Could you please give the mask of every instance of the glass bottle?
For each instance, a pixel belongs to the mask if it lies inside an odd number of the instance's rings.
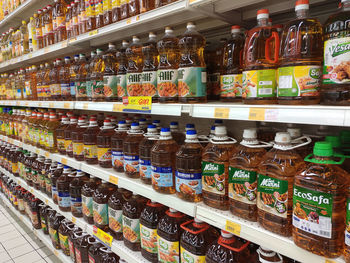
[[[97,135],[96,140],[98,159],[98,163],[101,167],[106,168],[112,168],[111,144],[111,138],[114,134],[114,130],[110,120],[109,119],[105,119],[103,128],[101,126],[101,130]]]
[[[97,138],[97,133],[101,131],[100,130],[99,126],[98,126],[96,117],[91,117],[89,121],[89,125],[83,134],[84,160],[89,164],[97,164],[98,162]]]
[[[123,147],[123,143],[127,135],[128,128],[125,121],[119,121],[117,130],[116,128],[115,130],[115,134],[111,137],[111,145],[112,163],[113,169],[118,172],[124,172],[124,160]]]

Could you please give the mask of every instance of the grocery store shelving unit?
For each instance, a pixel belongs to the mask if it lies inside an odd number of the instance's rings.
[[[226,229],[241,237],[261,245],[267,245],[273,250],[301,262],[310,263],[322,262],[331,263],[333,262],[344,263],[343,258],[334,259],[330,260],[310,253],[296,246],[291,238],[287,238],[270,232],[264,229],[257,223],[249,222],[232,215],[229,211],[222,211],[209,207],[201,202],[196,204],[184,201],[176,197],[176,195],[166,195],[158,193],[153,190],[151,186],[143,184],[139,179],[132,179],[127,177],[122,173],[118,173],[111,169],[106,169],[102,168],[97,165],[89,165],[84,162],[80,162],[68,157],[57,154],[53,154],[33,146],[25,144],[16,140],[0,135],[0,139],[51,159],[81,170],[97,177],[144,196],[155,201],[176,209],[193,217],[197,217],[208,223],[221,229]],[[0,167],[0,171],[11,177],[19,184],[31,192],[44,202],[59,211],[58,206],[48,197],[39,191],[27,185],[22,179],[15,177],[5,170]],[[127,255],[131,256],[133,260],[129,258],[129,262],[142,262],[140,253],[132,252],[123,246],[122,242],[114,241],[113,246],[114,251],[122,257],[126,259]],[[73,217],[71,213],[63,212],[59,212],[64,216],[89,233],[92,233],[92,226],[87,224],[81,219]]]

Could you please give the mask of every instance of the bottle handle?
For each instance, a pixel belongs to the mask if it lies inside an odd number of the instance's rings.
[[[273,31],[271,36],[266,40],[265,47],[265,56],[267,61],[274,64],[278,62],[279,48],[280,43],[279,42],[279,37],[278,33]],[[270,43],[273,39],[275,43],[274,57],[273,61],[270,56]]]

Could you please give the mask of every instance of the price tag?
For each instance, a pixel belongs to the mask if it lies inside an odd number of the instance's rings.
[[[54,250],[54,254],[58,257],[59,254],[57,250]]]
[[[34,193],[34,191],[32,187],[30,190],[31,193]]]
[[[135,96],[131,96],[127,98],[123,98],[123,102],[124,106],[123,112],[140,113],[151,113],[152,101],[152,97],[148,96],[141,96],[133,97]]]
[[[238,236],[240,236],[241,229],[241,225],[237,223],[233,222],[229,220],[226,220],[226,224],[225,228],[227,232],[228,231]]]
[[[89,32],[89,36],[96,35],[98,33],[98,29],[94,30]]]
[[[25,102],[25,106],[28,106],[30,104],[27,102]]]
[[[49,108],[53,108],[54,107],[54,103],[52,102],[49,103]]]
[[[40,153],[40,150],[39,149],[35,149],[35,153],[38,154]]]
[[[28,54],[28,58],[31,59],[32,58],[32,54]]]
[[[263,108],[250,108],[249,111],[249,115],[248,119],[251,120],[260,121],[264,121],[265,119],[265,109]]]
[[[49,53],[47,52],[51,52],[50,51],[49,47],[45,47],[44,50],[44,54]]]
[[[42,102],[39,102],[38,105],[38,107],[42,107]]]
[[[124,107],[124,105],[120,104],[113,104],[113,111],[116,112],[122,112]]]
[[[76,217],[72,216],[72,222],[75,223],[76,223]]]
[[[19,106],[20,104],[20,102],[18,101],[16,101],[16,106]]]
[[[129,18],[126,20],[126,24],[130,24],[131,22],[131,18]]]
[[[110,175],[109,178],[109,182],[113,184],[118,185],[118,177],[116,177],[112,175]]]
[[[325,259],[325,263],[337,263],[334,261],[329,259]]]
[[[67,165],[67,159],[66,158],[62,158],[61,161],[62,164]]]
[[[230,118],[229,117],[230,108],[215,108],[214,114],[214,118],[226,119]]]
[[[84,103],[83,105],[83,109],[88,110],[89,103]]]
[[[113,240],[113,237],[102,230],[98,228],[95,226],[93,226],[93,235],[108,247],[110,248]]]
[[[77,39],[78,38],[74,37],[70,39],[69,40],[70,43],[76,41]]]
[[[46,158],[49,158],[50,154],[49,152],[45,152],[45,154],[44,154]]]
[[[45,199],[45,204],[48,205],[48,199]]]
[[[140,16],[138,14],[136,17],[136,21],[139,21],[140,20]]]
[[[65,108],[63,109],[70,109],[71,108],[71,104],[67,102],[68,103],[64,103],[63,107]]]
[[[61,48],[63,48],[67,47],[68,43],[68,41],[66,40],[62,42],[61,43]]]

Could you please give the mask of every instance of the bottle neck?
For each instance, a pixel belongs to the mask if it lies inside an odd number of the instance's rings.
[[[258,19],[258,26],[268,26],[268,19],[266,18],[260,18],[262,19]]]
[[[301,19],[309,17],[309,10],[307,9],[303,9],[296,11],[296,17],[299,19]]]

